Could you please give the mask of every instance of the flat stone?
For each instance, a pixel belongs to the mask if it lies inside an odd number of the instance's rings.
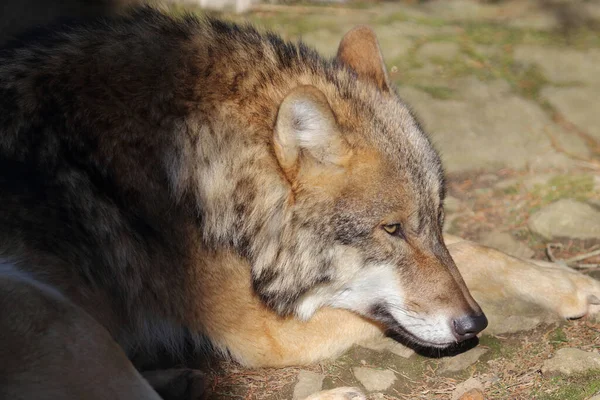
[[[472,389],[460,396],[459,400],[485,400],[484,393],[479,389]]]
[[[525,331],[530,331],[534,329],[543,323],[542,319],[534,316],[510,315],[494,325],[498,328],[494,330],[494,334],[503,334],[520,332]],[[488,328],[488,332],[491,333],[489,329]]]
[[[451,357],[447,357],[443,358],[442,362],[442,366],[440,368],[441,373],[451,372],[455,372],[464,370],[478,361],[480,357],[490,350],[480,347],[475,347],[475,348],[455,356]]]
[[[512,95],[512,90],[509,84],[505,80],[499,79],[493,80],[485,83],[473,76],[468,76],[470,77],[457,78],[454,85],[459,92],[462,98],[476,102],[494,100],[500,100],[508,96]]]
[[[474,390],[477,390],[483,393],[484,389],[482,382],[475,378],[469,378],[469,379],[457,385],[452,394],[451,397],[452,400],[461,400],[462,396]]]
[[[581,51],[565,48],[551,48],[532,45],[520,45],[515,48],[514,53],[515,60],[526,65],[534,64],[538,66],[547,78],[551,81],[557,83],[582,83],[596,86],[600,86],[600,50],[596,49]]]
[[[589,134],[600,140],[600,110],[598,102],[598,88],[586,87],[546,87],[541,92],[541,97],[545,99],[569,121],[575,124],[582,131]]]
[[[527,259],[532,257],[535,253],[533,250],[523,243],[518,241],[512,237],[509,233],[497,231],[492,231],[485,235],[480,241],[481,244],[497,249],[515,257]]]
[[[459,54],[460,50],[458,43],[448,42],[429,42],[421,46],[417,52],[418,56],[424,59],[437,59],[450,60],[454,58]]]
[[[382,370],[364,367],[354,367],[352,370],[357,380],[369,391],[379,391],[386,390],[396,381],[396,377],[393,371],[386,369]]]
[[[529,220],[529,226],[530,230],[547,239],[551,239],[557,237],[565,237],[585,239],[600,237],[600,211],[588,204],[569,199],[564,199],[553,203],[543,208],[531,216]]]
[[[298,375],[298,381],[294,387],[293,394],[293,400],[297,400],[304,399],[309,396],[321,390],[324,378],[324,375],[305,370],[301,370]]]
[[[444,165],[449,172],[460,172],[472,170],[494,171],[501,168],[528,169],[533,171],[551,168],[567,170],[575,166],[574,161],[567,156],[555,150],[549,136],[553,136],[556,141],[568,151],[581,157],[588,157],[590,153],[583,140],[572,135],[568,135],[551,120],[538,104],[524,99],[506,90],[505,85],[489,86],[471,83],[470,93],[478,93],[467,97],[463,94],[461,99],[444,100],[436,99],[424,92],[413,87],[405,86],[399,89],[401,97],[416,111],[434,143],[441,151]]]
[[[366,342],[360,343],[360,346],[367,348],[374,351],[381,352],[388,351],[394,354],[404,358],[408,358],[412,356],[415,352],[411,349],[403,345],[392,339],[388,338],[377,338],[379,339],[371,340]]]
[[[574,348],[563,348],[558,350],[552,358],[547,360],[544,362],[541,370],[543,375],[550,375],[550,376],[559,374],[569,376],[577,373],[581,373],[594,370],[600,370],[600,354],[593,352],[588,352]]]
[[[410,358],[415,352],[414,350],[407,347],[399,343],[392,340],[393,343],[390,343],[387,349],[390,352],[403,358]]]
[[[488,291],[483,292],[471,290],[473,296],[485,312],[488,319],[489,324],[484,333],[491,335],[501,335],[533,330],[543,324],[550,324],[562,321],[559,315],[556,314],[517,296],[504,294],[496,289],[492,288]]]

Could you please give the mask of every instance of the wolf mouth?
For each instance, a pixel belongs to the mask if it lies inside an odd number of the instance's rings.
[[[403,344],[409,347],[414,348],[438,349],[443,350],[457,345],[459,342],[456,340],[445,342],[432,342],[421,338],[409,331],[398,322],[393,316],[385,304],[378,304],[371,309],[371,317],[384,324],[386,331],[386,335]]]

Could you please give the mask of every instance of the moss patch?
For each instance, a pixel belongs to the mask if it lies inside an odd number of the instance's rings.
[[[552,378],[550,382],[550,387],[545,390],[538,393],[532,393],[532,398],[540,400],[582,400],[587,399],[600,391],[600,371],[593,371],[591,372],[571,377],[558,377]]]

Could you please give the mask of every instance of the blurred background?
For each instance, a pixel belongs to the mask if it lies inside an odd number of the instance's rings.
[[[368,24],[376,31],[391,78],[395,81],[400,95],[415,111],[441,153],[449,180],[446,231],[483,243],[519,257],[557,261],[600,279],[600,0],[519,0],[343,1],[170,0],[160,4],[169,14],[206,13],[239,22],[249,21],[262,29],[269,29],[291,40],[300,39],[332,57],[343,34],[357,24]],[[444,362],[405,360],[402,355],[384,356],[375,349],[360,348],[334,363],[303,369],[244,371],[230,364],[217,374],[220,398],[257,398],[288,399],[296,396],[296,383],[314,377],[327,387],[358,384],[367,387],[356,368],[385,366],[396,372],[397,381],[381,389],[373,389],[370,399],[452,398],[459,383],[475,374],[490,399],[587,399],[600,390],[600,373],[543,379],[538,368],[558,347],[573,346],[595,352],[600,346],[600,325],[593,321],[539,331],[539,320],[527,333],[517,336],[483,338],[484,362],[444,368]],[[25,28],[63,16],[86,16],[118,13],[139,0],[35,0],[3,1],[0,7],[0,42]]]
[[[401,97],[414,109],[442,155],[449,179],[450,196],[446,204],[448,215],[446,231],[494,246],[515,255],[548,259],[548,251],[558,259],[595,250],[600,244],[600,0],[495,0],[367,1],[261,2],[202,0],[203,6],[191,1],[166,3],[171,12],[218,10],[208,12],[239,22],[248,21],[264,29],[272,30],[291,40],[301,39],[327,56],[334,56],[342,35],[357,24],[368,24],[376,31],[388,69]],[[600,258],[591,258],[586,263],[600,262]]]
[[[262,29],[272,30],[290,40],[303,40],[328,56],[333,56],[342,35],[357,24],[368,24],[376,31],[389,72],[402,98],[415,110],[441,153],[450,180],[447,231],[525,255],[546,257],[548,240],[574,239],[558,250],[574,253],[589,250],[600,236],[599,192],[600,182],[600,106],[597,99],[600,86],[600,0],[407,0],[401,1],[351,0],[285,1],[265,0],[4,0],[0,6],[0,42],[29,27],[63,17],[110,15],[145,2],[161,6],[171,14],[206,13],[239,22],[250,22]],[[561,201],[539,219],[537,214],[549,205],[565,199],[574,201]],[[554,214],[570,216],[568,221],[557,220]]]

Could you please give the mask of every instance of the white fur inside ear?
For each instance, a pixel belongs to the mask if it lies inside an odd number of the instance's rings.
[[[318,105],[308,100],[295,100],[292,105],[292,126],[298,145],[303,148],[319,148],[327,145],[331,133],[328,119]]]

